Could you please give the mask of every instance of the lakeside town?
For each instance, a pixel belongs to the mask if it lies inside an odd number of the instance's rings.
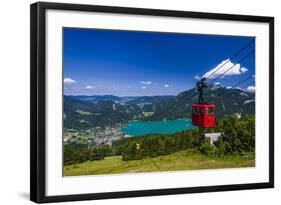
[[[66,144],[71,142],[80,143],[78,144],[96,145],[98,145],[96,146],[108,144],[106,145],[111,145],[113,141],[122,139],[123,138],[129,137],[129,135],[126,135],[121,131],[122,127],[121,123],[117,123],[116,126],[107,126],[103,128],[101,127],[96,127],[82,131],[77,131],[79,130],[65,128],[64,131],[64,144]]]

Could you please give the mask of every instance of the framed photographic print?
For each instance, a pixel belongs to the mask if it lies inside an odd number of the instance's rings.
[[[31,200],[39,203],[65,201],[161,195],[264,188],[274,188],[274,18],[270,17],[132,8],[39,2],[31,5]]]

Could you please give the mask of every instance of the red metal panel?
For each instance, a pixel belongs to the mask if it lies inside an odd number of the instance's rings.
[[[193,104],[192,107],[192,124],[201,127],[206,128],[215,126],[215,115],[213,111],[213,110],[215,107],[215,105],[211,104]]]

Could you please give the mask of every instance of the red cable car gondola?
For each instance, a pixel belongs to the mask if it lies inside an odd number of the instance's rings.
[[[201,78],[200,81],[197,82],[197,89],[199,93],[198,100],[198,104],[193,104],[192,107],[192,124],[200,127],[205,128],[214,127],[215,125],[215,113],[214,115],[215,105],[213,104],[209,104],[205,103],[204,95],[203,90],[205,88],[208,86],[205,78]]]
[[[193,104],[192,107],[192,124],[201,127],[206,128],[215,126],[215,118],[214,111],[215,105],[211,104]]]

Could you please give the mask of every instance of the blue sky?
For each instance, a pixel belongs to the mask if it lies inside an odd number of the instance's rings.
[[[242,37],[211,35],[165,33],[153,32],[105,30],[70,28],[64,28],[63,50],[64,84],[64,93],[67,95],[103,95],[108,94],[120,96],[141,96],[164,95],[175,95],[183,91],[194,87],[198,77],[203,75],[208,76],[208,72],[220,65],[221,65],[235,53],[253,39],[253,37]],[[255,74],[255,54],[251,55],[238,65],[239,60],[255,49],[255,43],[252,43],[235,58],[225,64],[225,65],[217,74],[235,65],[224,77],[217,80],[213,83],[219,82],[223,86],[232,86],[236,83],[250,76]]]

